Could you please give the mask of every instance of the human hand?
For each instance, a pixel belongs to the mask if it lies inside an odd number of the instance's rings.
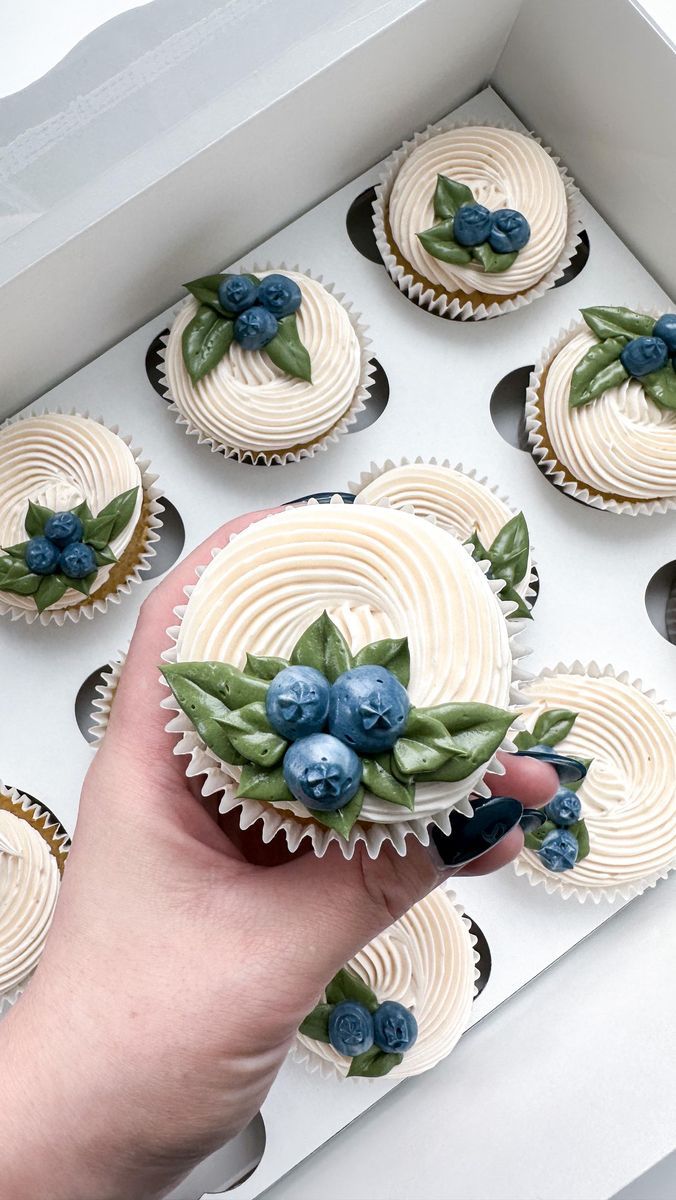
[[[327,982],[346,960],[443,879],[443,861],[413,839],[404,859],[387,846],[374,862],[361,849],[348,861],[334,845],[321,860],[310,854],[290,856],[279,838],[264,847],[255,827],[243,834],[233,813],[218,817],[216,801],[200,799],[166,733],[158,668],[173,610],[209,553],[264,512],[230,522],[173,570],[144,603],[112,709],[108,731],[84,783],[77,829],[45,955],[28,991],[0,1028],[0,1072],[4,1091],[0,1197],[37,1196],[46,1187],[51,1200],[151,1200],[170,1188],[198,1161],[242,1129],[260,1108],[299,1024]],[[506,774],[487,781],[531,807],[548,802],[559,784],[554,769],[544,763],[506,757]],[[518,825],[465,870],[472,873],[497,869],[516,855],[524,842]]]

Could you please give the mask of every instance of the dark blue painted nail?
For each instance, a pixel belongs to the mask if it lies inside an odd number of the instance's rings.
[[[554,767],[562,783],[567,784],[583,780],[588,772],[584,764],[575,759],[558,754],[550,747],[545,745],[537,745],[527,750],[516,752],[520,756],[526,756],[548,763]]]
[[[508,797],[492,798],[477,806],[472,816],[467,817],[455,812],[451,818],[451,833],[446,835],[436,827],[431,832],[431,839],[446,867],[450,869],[459,869],[475,861],[502,841],[507,834],[519,824],[523,811],[523,806],[518,800]]]
[[[529,833],[534,832],[542,826],[547,819],[545,812],[540,809],[525,808],[520,821],[520,826],[524,833]]]
[[[313,499],[320,503],[330,503],[333,496],[338,495],[346,503],[354,503],[356,497],[351,493],[336,491],[320,492],[309,494],[284,503],[289,506],[306,502]]]

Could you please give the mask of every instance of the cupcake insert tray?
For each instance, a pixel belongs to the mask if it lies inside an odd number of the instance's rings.
[[[384,269],[369,256],[368,229],[360,253],[347,234],[346,217],[353,202],[379,178],[377,165],[246,256],[246,262],[301,262],[337,285],[363,315],[380,368],[377,387],[356,427],[325,453],[286,467],[265,468],[228,461],[185,435],[143,368],[148,348],[169,323],[172,312],[163,313],[31,406],[91,412],[131,433],[144,452],[176,517],[163,528],[157,562],[165,571],[182,551],[181,528],[190,549],[232,516],[318,492],[341,491],[373,462],[419,456],[460,462],[486,476],[526,514],[542,587],[525,640],[535,651],[526,664],[535,672],[558,661],[609,662],[667,697],[672,696],[676,650],[666,639],[666,612],[648,614],[645,597],[653,579],[673,561],[676,514],[631,517],[596,511],[564,495],[539,471],[531,455],[518,448],[523,403],[509,383],[585,304],[670,305],[662,290],[589,204],[581,201],[590,254],[578,274],[569,270],[567,281],[521,311],[478,323],[453,321],[424,312],[399,292]],[[153,573],[120,604],[92,621],[57,628],[0,620],[0,654],[6,683],[0,703],[1,767],[4,778],[48,805],[70,831],[74,826],[80,785],[92,755],[76,719],[76,697],[82,712],[98,671],[130,638],[141,601],[153,585]],[[580,905],[534,889],[508,869],[491,878],[456,880],[454,891],[485,936],[492,962],[489,982],[474,1004],[475,1023],[605,922],[622,904]],[[231,1194],[250,1200],[397,1085],[381,1081],[349,1084],[316,1078],[289,1060],[262,1109],[266,1146],[255,1172]],[[241,1179],[260,1154],[249,1133],[236,1141],[175,1192],[176,1200],[216,1194]],[[469,117],[520,123],[489,88],[450,115],[450,121]]]

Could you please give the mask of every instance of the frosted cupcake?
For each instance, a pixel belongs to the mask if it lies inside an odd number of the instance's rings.
[[[550,343],[531,375],[526,407],[526,422],[530,447],[541,468],[567,493],[595,507],[619,513],[664,512],[676,504],[676,314],[654,315],[621,307],[596,307],[581,310],[585,322],[571,325]]]
[[[0,430],[0,611],[18,620],[64,623],[67,618],[92,617],[95,611],[104,611],[109,601],[118,601],[149,566],[162,510],[154,477],[127,440],[94,419],[74,414],[48,413],[12,421]]]
[[[387,269],[401,290],[423,307],[443,316],[480,319],[513,310],[543,294],[563,273],[574,252],[580,226],[575,188],[557,163],[534,137],[510,129],[478,125],[451,128],[433,127],[415,137],[389,158],[375,196],[374,223],[377,243]]]
[[[362,840],[374,857],[385,840],[404,853],[407,833],[428,843],[430,822],[448,833],[453,809],[471,815],[470,793],[488,794],[482,781],[507,733],[519,651],[498,588],[462,545],[433,523],[397,509],[338,503],[289,509],[253,524],[213,557],[177,614],[181,624],[169,631],[174,643],[164,673],[173,693],[164,704],[178,713],[167,728],[181,737],[174,752],[190,755],[189,775],[205,774],[204,793],[223,792],[222,811],[240,807],[243,827],[261,818],[266,839],[283,829],[292,850],[307,836],[320,855],[334,839],[348,857]]]
[[[460,464],[453,469],[448,462],[424,461],[419,457],[414,463],[403,460],[398,465],[389,460],[381,467],[372,462],[369,472],[363,472],[358,483],[348,484],[358,503],[378,504],[384,501],[397,507],[406,507],[422,517],[431,517],[443,528],[470,546],[476,560],[489,563],[492,576],[505,581],[499,597],[513,605],[512,618],[530,617],[530,603],[535,595],[528,528],[523,513],[515,513],[485,480],[477,480],[475,471],[465,472]]]
[[[188,433],[228,456],[255,463],[284,463],[310,456],[343,433],[361,412],[371,376],[364,331],[356,316],[331,287],[300,272],[283,270],[241,275],[213,275],[186,285],[192,296],[178,311],[164,351],[165,390]]]
[[[0,782],[0,1015],[17,1000],[37,967],[50,927],[58,895],[60,880],[68,849],[67,834],[49,813],[36,803]]]
[[[516,863],[516,872],[565,897],[576,896],[580,901],[626,898],[640,894],[676,866],[676,726],[673,712],[625,674],[616,675],[613,669],[575,663],[569,668],[560,665],[525,686],[527,731],[515,738],[521,752],[552,762],[562,782],[557,794],[544,811],[544,823],[526,833],[526,848]]]
[[[318,1004],[300,1026],[292,1057],[325,1076],[403,1079],[429,1070],[450,1053],[468,1025],[478,976],[477,957],[468,921],[454,901],[453,894],[438,888],[358,953],[331,981]]]

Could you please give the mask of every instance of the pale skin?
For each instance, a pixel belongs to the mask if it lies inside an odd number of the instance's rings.
[[[198,788],[185,779],[185,759],[173,755],[158,668],[173,610],[214,547],[264,514],[259,512],[227,524],[174,569],[144,602],[115,700],[105,740],[85,778],[75,838],[46,952],[29,989],[0,1026],[0,1200],[46,1195],[52,1200],[152,1200],[165,1194],[197,1162],[242,1129],[258,1111],[286,1055],[295,1030],[328,981],[344,962],[444,878],[439,858],[411,839],[405,858],[386,849],[374,862],[361,852],[348,861],[335,846],[320,860],[310,853],[289,857],[283,844],[263,847],[256,827],[242,835],[234,813],[217,819],[217,802],[200,800]],[[559,783],[550,765],[513,757],[505,760],[506,775],[487,778],[496,793],[513,795],[531,808],[548,802]],[[468,871],[479,874],[500,868],[518,853],[524,840],[518,826]]]

